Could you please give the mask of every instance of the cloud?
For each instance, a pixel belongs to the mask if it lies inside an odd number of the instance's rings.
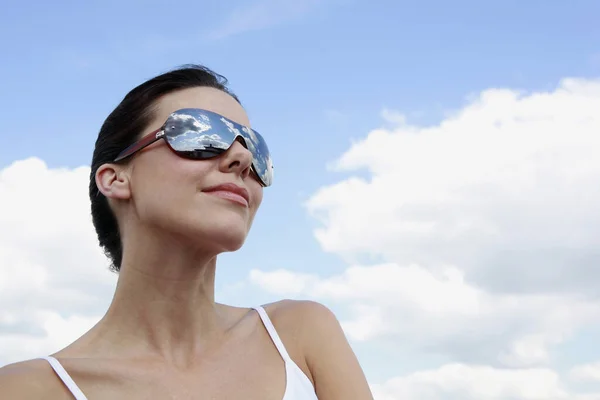
[[[89,168],[85,167],[73,169],[49,169],[44,162],[36,158],[16,162],[0,171],[0,196],[2,203],[0,210],[0,332],[0,365],[30,357],[38,357],[57,350],[71,342],[93,325],[103,313],[106,308],[114,290],[115,276],[107,271],[107,261],[98,246],[91,221],[87,191]]]
[[[559,295],[519,294],[497,294],[488,292],[465,281],[463,271],[453,266],[434,272],[417,265],[400,266],[390,263],[371,266],[351,266],[343,274],[322,278],[316,275],[298,274],[284,270],[266,272],[255,270],[250,274],[251,282],[280,296],[306,296],[330,303],[339,303],[348,306],[350,317],[341,322],[351,339],[359,341],[384,339],[404,344],[421,351],[445,355],[455,360],[465,362],[483,362],[514,367],[520,366],[545,365],[551,361],[550,349],[570,336],[580,327],[591,321],[600,321],[600,303]]]
[[[321,224],[314,234],[324,250],[355,260],[364,255],[375,256],[404,265],[416,262],[429,267],[442,264],[455,264],[465,271],[467,279],[494,291],[505,292],[557,291],[597,293],[600,285],[600,271],[596,266],[600,261],[600,187],[597,183],[600,177],[600,82],[566,79],[554,92],[525,94],[503,89],[489,89],[461,110],[435,126],[422,127],[405,124],[393,130],[380,129],[370,132],[364,140],[356,143],[334,163],[338,171],[368,170],[371,179],[353,177],[322,188],[311,197],[307,204],[308,210]]]
[[[522,369],[500,369],[479,365],[449,364],[436,369],[420,371],[409,375],[392,379],[382,384],[372,386],[375,398],[379,400],[475,400],[483,399],[490,400],[595,400],[600,399],[600,393],[572,394],[557,373],[549,369],[542,368]]]
[[[401,126],[406,124],[406,116],[403,114],[393,110],[387,109],[389,108],[384,108],[381,113],[381,117],[386,121],[393,124]]]
[[[306,201],[307,210],[319,224],[314,235],[324,250],[338,255],[349,262],[346,271],[332,275],[298,274],[291,271],[253,271],[249,278],[254,284],[277,294],[319,299],[343,311],[342,324],[355,343],[374,341],[421,354],[436,354],[455,363],[412,373],[374,387],[378,399],[598,399],[600,394],[585,394],[567,386],[555,370],[557,346],[585,327],[600,322],[600,250],[600,80],[564,79],[553,91],[529,93],[505,89],[490,89],[470,98],[464,106],[432,126],[415,126],[401,113],[384,109],[381,117],[395,127],[373,130],[332,163],[332,170],[358,174],[319,189]],[[577,366],[569,377],[596,381],[597,365]],[[410,370],[406,359],[397,362]]]
[[[212,31],[208,36],[212,39],[219,39],[247,32],[265,29],[274,26],[293,20],[303,16],[312,11],[323,3],[317,0],[255,0],[244,4],[233,10],[223,24]]]
[[[594,363],[589,363],[581,365],[576,366],[570,370],[570,379],[577,381],[583,381],[600,382],[600,362],[596,362]]]

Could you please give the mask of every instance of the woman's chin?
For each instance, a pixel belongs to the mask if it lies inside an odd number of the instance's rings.
[[[198,239],[194,242],[201,247],[205,247],[208,249],[213,249],[216,253],[227,252],[231,252],[239,250],[244,244],[248,234],[246,226],[238,226],[220,227],[218,230],[216,226],[207,231],[198,232],[198,235],[193,235]]]

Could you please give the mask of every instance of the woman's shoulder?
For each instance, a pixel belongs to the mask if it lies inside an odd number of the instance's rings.
[[[44,398],[51,399],[56,399],[69,398],[64,396],[64,390],[61,386],[56,384],[56,378],[48,362],[42,359],[34,359],[10,364],[0,368],[0,386],[2,395],[8,398],[23,399],[23,400]]]
[[[291,300],[288,299],[265,305],[264,308],[287,347],[289,342],[294,347],[290,353],[295,352],[308,362],[311,358],[318,357],[320,344],[327,340],[335,341],[341,339],[345,340],[344,333],[336,316],[328,307],[318,302],[309,300]]]
[[[290,351],[290,357],[301,360],[299,365],[313,383],[319,397],[325,399],[351,398],[362,399],[369,399],[373,398],[364,374],[353,351],[350,346],[341,325],[333,312],[323,304],[312,301],[302,301],[284,300],[264,306],[277,330],[282,332],[282,340],[287,347],[288,343],[293,343],[295,355]]]
[[[331,325],[338,325],[337,319],[333,312],[326,306],[318,302],[310,300],[295,300],[286,299],[265,305],[264,308],[275,326],[278,328],[307,331],[305,333],[315,332],[315,327],[317,330],[326,329]],[[306,340],[306,337],[301,338]]]
[[[271,303],[263,306],[288,352],[292,359],[314,384],[314,372],[310,365],[314,361],[315,344],[321,335],[325,334],[332,326],[339,325],[335,316],[327,307],[320,303],[308,300],[292,300],[286,299]]]

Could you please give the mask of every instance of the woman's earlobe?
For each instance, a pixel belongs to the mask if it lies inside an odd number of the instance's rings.
[[[104,164],[97,169],[95,176],[96,184],[99,190],[105,197],[124,200],[128,199],[130,195],[129,177],[127,173],[121,166],[113,164]]]

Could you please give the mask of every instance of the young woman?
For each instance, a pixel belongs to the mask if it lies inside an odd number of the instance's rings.
[[[265,139],[250,127],[249,119],[236,96],[227,89],[225,78],[201,66],[187,66],[153,78],[132,90],[106,119],[97,138],[91,166],[90,195],[93,220],[100,243],[119,275],[116,291],[107,313],[91,330],[69,346],[51,356],[10,365],[0,369],[0,397],[8,399],[134,399],[357,400],[373,399],[367,381],[333,313],[316,302],[287,300],[256,308],[239,308],[214,302],[214,290],[217,255],[242,247],[263,196],[263,190],[273,182],[272,163]]]

